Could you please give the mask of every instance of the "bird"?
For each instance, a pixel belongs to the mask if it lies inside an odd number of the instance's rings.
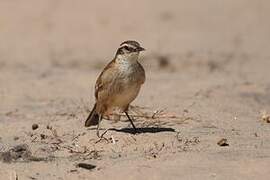
[[[128,112],[129,105],[138,95],[142,85],[145,81],[145,71],[142,65],[138,61],[140,52],[145,50],[137,41],[131,40],[126,41],[122,42],[116,52],[115,56],[112,61],[108,63],[98,77],[96,81],[95,88],[95,103],[92,110],[87,118],[85,122],[85,127],[88,127],[97,125],[97,136],[100,137],[99,132],[100,124],[104,116],[111,114],[116,108],[125,113],[133,128],[135,133],[138,132]]]

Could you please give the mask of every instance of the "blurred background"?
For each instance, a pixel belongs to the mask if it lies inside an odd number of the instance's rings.
[[[267,67],[270,55],[270,33],[269,12],[270,2],[266,0],[205,0],[201,2],[194,0],[176,0],[164,1],[150,0],[146,1],[142,0],[120,0],[111,2],[95,0],[82,0],[78,1],[68,0],[30,0],[26,1],[12,0],[0,0],[0,70],[1,74],[0,81],[0,99],[5,105],[4,109],[10,104],[17,105],[23,103],[41,102],[41,100],[56,99],[63,95],[66,99],[71,97],[82,98],[89,97],[93,102],[93,90],[95,79],[101,70],[113,57],[120,43],[126,40],[137,40],[148,50],[142,54],[141,62],[145,65],[149,82],[144,86],[149,89],[159,86],[154,84],[163,79],[168,83],[168,79],[177,79],[179,83],[187,84],[197,78],[199,82],[198,87],[202,81],[216,81],[209,79],[211,72],[223,73],[221,79],[229,75],[235,75],[232,79],[242,77],[241,81],[252,80],[247,74],[263,73],[257,79],[266,78],[262,71],[267,72]],[[154,99],[160,95],[146,90],[141,95]],[[158,98],[158,105],[162,105],[165,101]],[[173,72],[178,74],[171,75],[165,74]],[[204,74],[204,80],[198,78]],[[149,105],[154,104],[150,100]],[[244,66],[246,62],[250,63]],[[183,96],[187,95],[182,92]]]
[[[265,0],[206,0],[202,2],[194,0],[179,0],[161,1],[151,0],[147,1],[141,0],[120,0],[112,2],[93,0],[82,0],[78,1],[66,0],[31,0],[27,1],[11,0],[0,0],[0,60],[1,64],[21,63],[27,65],[44,65],[48,66],[52,63],[61,64],[69,63],[78,64],[98,60],[106,62],[112,58],[118,45],[123,41],[129,39],[137,40],[148,49],[147,53],[176,54],[191,52],[224,52],[237,51],[268,55],[270,43],[269,1]]]

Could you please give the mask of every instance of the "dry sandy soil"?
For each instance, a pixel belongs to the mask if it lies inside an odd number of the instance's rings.
[[[270,80],[269,76],[270,60],[270,45],[269,0],[228,0],[224,1],[208,0],[201,1],[190,0],[158,1],[154,0],[144,1],[114,1],[113,3],[97,1],[50,0],[44,1],[39,0],[18,1],[1,0],[0,5],[0,175],[1,180],[12,179],[53,179],[173,179],[227,179],[236,180],[270,179],[270,127],[268,113],[270,113]],[[97,141],[95,128],[84,128],[84,121],[94,102],[94,84],[97,76],[106,63],[111,60],[119,44],[126,39],[137,39],[147,50],[140,59],[146,70],[147,79],[131,111],[141,132],[135,135],[124,117],[121,122],[103,121],[101,125],[103,131],[107,128],[113,128],[105,134],[106,140]],[[78,163],[92,164],[91,170],[79,167]],[[223,138],[227,138],[227,146],[220,146],[216,143]],[[32,130],[32,124],[38,124],[38,129]]]

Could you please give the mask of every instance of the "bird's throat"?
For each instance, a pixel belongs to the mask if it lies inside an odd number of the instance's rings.
[[[140,54],[132,54],[128,55],[118,55],[115,60],[117,64],[129,65],[133,65],[131,64],[137,63],[139,55]]]

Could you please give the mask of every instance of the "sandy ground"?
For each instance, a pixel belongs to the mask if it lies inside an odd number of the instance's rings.
[[[71,1],[57,0],[39,1],[35,0],[23,1],[13,1],[1,0],[0,6],[0,179],[45,179],[180,179],[226,179],[237,180],[270,179],[270,124],[266,122],[270,107],[270,80],[269,76],[270,58],[270,36],[269,9],[270,3],[266,0],[255,1],[251,0],[232,0],[222,1],[206,0],[202,2],[178,0],[172,1],[116,1],[112,3],[97,1]],[[111,60],[119,44],[126,39],[137,39],[147,50],[140,59],[146,70],[147,79],[132,109],[136,124],[141,133],[134,135],[124,116],[121,122],[102,121],[102,130],[113,128],[105,134],[106,140],[97,141],[95,128],[84,128],[84,121],[94,102],[94,84],[97,76],[106,63]],[[96,166],[91,170],[78,167],[78,163],[86,163]],[[217,142],[226,137],[228,146],[218,146]],[[38,129],[32,130],[32,124],[38,124]]]

